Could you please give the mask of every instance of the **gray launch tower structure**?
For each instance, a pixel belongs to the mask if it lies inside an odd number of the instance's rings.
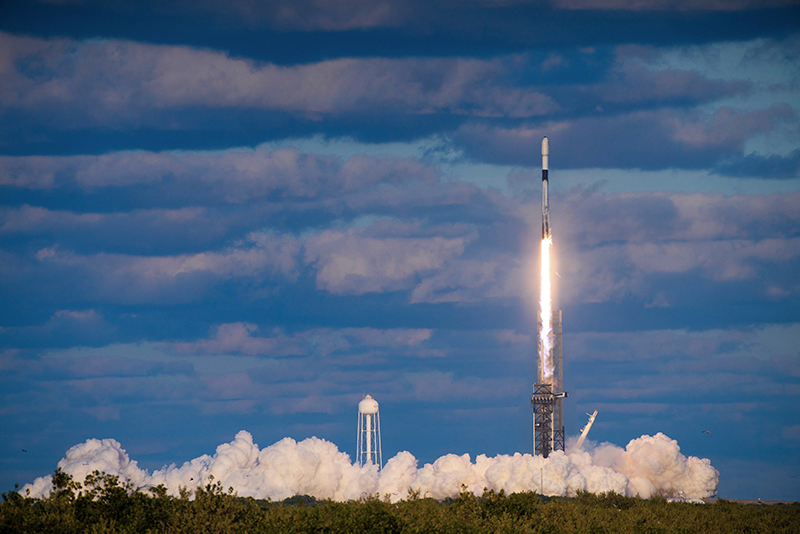
[[[543,323],[540,317],[537,327],[538,339],[538,381],[533,386],[531,401],[533,412],[533,424],[534,454],[547,458],[552,451],[565,450],[565,436],[563,420],[563,399],[569,395],[563,389],[562,330],[562,310],[553,310],[551,323],[552,341],[549,355],[544,353],[545,349],[542,342]],[[548,175],[549,159],[549,143],[546,137],[542,140],[542,240],[551,238],[551,230],[549,216],[549,179]],[[545,377],[544,367],[546,361],[552,362],[553,371],[552,376]]]
[[[542,357],[539,361],[538,382],[533,385],[533,393],[531,399],[533,414],[534,454],[547,458],[552,451],[565,450],[565,433],[563,421],[563,399],[569,395],[563,389],[562,330],[562,310],[555,310],[552,319],[553,344],[551,358],[554,365],[552,381],[545,383],[543,374]],[[539,343],[539,354],[543,351],[542,343],[540,338]],[[540,322],[538,331],[542,331]]]

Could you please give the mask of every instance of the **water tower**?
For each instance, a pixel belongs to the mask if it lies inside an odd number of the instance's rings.
[[[380,431],[379,408],[378,402],[373,399],[370,395],[366,395],[358,406],[358,430],[357,453],[357,461],[360,466],[371,464],[377,465],[379,470],[382,466],[381,443]]]

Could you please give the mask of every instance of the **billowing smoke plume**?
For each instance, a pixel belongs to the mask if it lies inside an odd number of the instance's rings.
[[[677,442],[660,433],[632,440],[624,450],[611,444],[602,444],[589,451],[552,452],[548,458],[526,454],[502,455],[491,458],[479,454],[473,463],[467,454],[461,456],[449,454],[419,469],[417,459],[408,452],[401,452],[387,462],[380,473],[375,465],[360,467],[330,442],[315,437],[298,442],[288,437],[260,451],[248,432],[240,431],[232,442],[220,445],[213,456],[204,455],[180,466],[172,465],[151,473],[139,468],[117,441],[110,439],[91,439],[68,450],[57,466],[80,482],[95,470],[115,475],[137,488],[146,488],[162,484],[176,497],[182,487],[191,491],[217,480],[226,491],[230,486],[240,496],[277,500],[304,494],[318,498],[344,501],[372,495],[387,496],[395,502],[407,497],[409,488],[420,492],[420,496],[441,499],[458,496],[463,487],[478,496],[486,489],[509,492],[533,491],[548,495],[573,496],[579,489],[597,493],[611,491],[624,495],[648,498],[657,495],[702,498],[715,495],[720,475],[707,459],[682,456]],[[51,475],[24,486],[20,493],[36,497],[47,496],[53,489]]]

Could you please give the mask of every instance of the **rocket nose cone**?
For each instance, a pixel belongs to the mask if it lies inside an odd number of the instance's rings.
[[[542,156],[548,156],[549,154],[549,142],[546,136],[545,136],[542,141],[541,149],[542,153]]]

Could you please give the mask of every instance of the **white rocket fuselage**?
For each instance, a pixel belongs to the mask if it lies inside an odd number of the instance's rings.
[[[549,217],[549,193],[548,189],[549,185],[548,173],[549,159],[549,143],[547,137],[543,137],[541,148],[542,158],[542,234],[542,238],[546,239],[550,237],[551,233]]]

